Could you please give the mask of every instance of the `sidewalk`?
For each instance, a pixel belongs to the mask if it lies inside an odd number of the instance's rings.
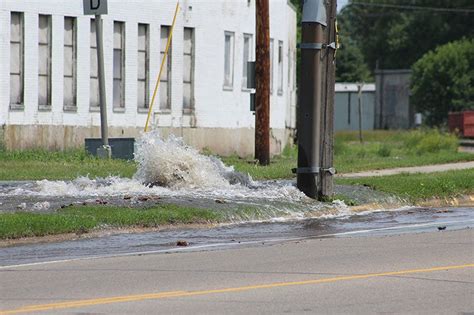
[[[370,177],[381,176],[394,175],[402,173],[425,173],[440,172],[452,170],[458,170],[474,168],[474,160],[469,162],[455,163],[433,165],[410,167],[406,167],[390,169],[368,171],[353,173],[337,174],[336,177],[345,178],[351,178]]]

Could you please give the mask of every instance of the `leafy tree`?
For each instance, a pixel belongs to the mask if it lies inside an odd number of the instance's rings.
[[[468,10],[474,9],[474,2],[470,0],[351,0],[348,6],[342,9],[338,17],[343,30],[346,30],[348,36],[360,49],[371,70],[375,69],[377,63],[380,68],[391,69],[408,68],[424,54],[440,45],[465,37],[474,38],[474,13]],[[457,9],[462,12],[445,10],[437,11],[429,8]],[[428,9],[420,10],[414,7],[425,7]]]
[[[367,65],[364,60],[364,56],[358,46],[351,40],[345,36],[341,34],[340,37],[340,47],[337,52],[336,65],[336,82],[366,82],[372,80],[369,69]]]
[[[460,111],[464,109],[474,109],[474,39],[465,39],[443,45],[439,47],[434,51],[429,52],[414,64],[412,68],[412,80],[411,84],[412,94],[411,100],[418,111],[424,113],[427,125],[441,125],[446,122],[449,111]]]

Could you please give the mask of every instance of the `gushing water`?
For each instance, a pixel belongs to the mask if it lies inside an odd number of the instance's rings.
[[[202,188],[227,187],[231,184],[228,179],[234,172],[233,167],[226,167],[219,159],[202,155],[195,149],[184,144],[182,139],[171,135],[168,139],[164,140],[159,136],[158,131],[154,131],[142,135],[137,144],[137,151],[135,158],[138,164],[138,170],[134,177],[137,180],[143,183],[175,188]]]
[[[202,155],[195,149],[184,144],[182,139],[172,136],[166,139],[160,138],[158,130],[143,134],[137,141],[135,159],[138,165],[138,170],[132,179],[113,177],[91,179],[87,177],[80,177],[71,181],[55,181],[43,180],[30,184],[21,185],[14,187],[0,187],[0,197],[25,196],[33,198],[44,197],[51,201],[51,198],[71,198],[77,200],[88,198],[112,198],[123,200],[123,196],[130,196],[132,200],[138,196],[156,196],[164,198],[193,200],[197,202],[207,200],[213,203],[216,199],[221,200],[228,205],[226,209],[237,208],[241,210],[235,219],[248,221],[255,220],[266,220],[278,218],[304,218],[310,216],[339,216],[349,214],[349,209],[343,204],[325,205],[308,198],[296,188],[291,181],[254,181],[247,175],[236,172],[232,167],[227,167],[218,158]]]

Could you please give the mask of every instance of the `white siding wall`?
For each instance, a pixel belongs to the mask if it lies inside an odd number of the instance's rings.
[[[100,125],[99,112],[90,112],[89,99],[90,39],[90,17],[82,15],[82,0],[63,1],[60,6],[56,0],[2,0],[0,7],[0,124],[21,125],[66,125],[87,127]],[[163,127],[250,128],[254,127],[254,116],[249,110],[249,92],[242,89],[243,53],[244,34],[253,34],[251,47],[255,48],[255,1],[241,0],[211,1],[181,0],[181,8],[173,35],[173,52],[171,85],[171,112],[166,114],[159,113],[159,96],[154,105],[153,123]],[[147,114],[137,109],[137,23],[149,23],[150,81],[150,94],[152,94],[160,66],[160,25],[171,25],[176,3],[174,0],[153,1],[138,0],[130,1],[109,0],[109,14],[103,17],[104,43],[108,120],[110,126],[127,127],[144,127]],[[271,127],[282,129],[286,126],[293,127],[292,96],[288,88],[288,49],[293,50],[296,43],[296,14],[287,4],[287,0],[271,0],[270,4],[271,26],[271,37],[275,42],[274,92],[271,97]],[[9,110],[10,11],[24,12],[25,91],[23,112]],[[51,111],[45,112],[38,111],[38,14],[52,14],[52,98]],[[63,108],[64,16],[77,17],[77,112],[65,112]],[[125,111],[113,111],[113,20],[125,22]],[[195,45],[194,93],[194,113],[183,114],[183,93],[182,89],[183,75],[183,27],[194,27]],[[224,31],[235,32],[234,73],[233,90],[223,90],[224,76]],[[283,41],[283,94],[279,95],[276,90],[278,71],[276,64],[278,41]]]

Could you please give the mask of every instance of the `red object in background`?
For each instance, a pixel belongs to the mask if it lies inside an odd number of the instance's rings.
[[[450,132],[454,132],[454,131],[458,130],[461,136],[466,137],[474,138],[474,111],[465,111],[463,112],[453,112],[449,113],[448,118],[448,125]]]

